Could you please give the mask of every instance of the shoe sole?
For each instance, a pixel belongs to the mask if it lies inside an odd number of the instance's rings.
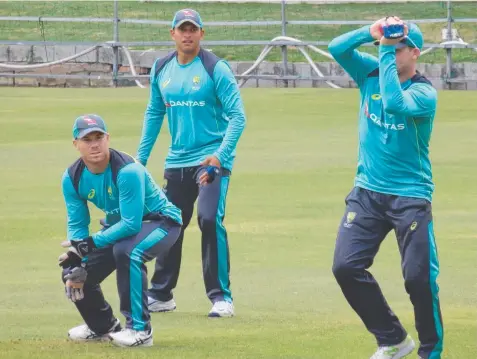
[[[68,333],[68,340],[75,342],[102,342],[106,341],[106,342],[110,340],[109,336],[107,335],[102,336],[102,337],[90,339],[78,338],[72,338]]]
[[[215,313],[209,313],[208,316],[210,318],[230,318],[234,316],[234,314],[230,314],[222,315],[218,313],[214,312]]]
[[[111,340],[109,334],[119,332],[121,329],[121,327],[119,319],[116,319],[115,323],[108,333],[104,334],[101,336],[94,338],[79,338],[75,339],[71,337],[70,333],[68,331],[68,339],[75,342],[100,342],[107,341]]]
[[[161,313],[172,312],[176,310],[176,307],[171,308],[159,309],[152,309],[148,307],[149,312],[156,313]]]
[[[173,300],[173,306],[157,305],[159,303],[163,303],[165,302],[156,301],[152,302],[154,303],[148,304],[148,308],[149,312],[158,313],[172,312],[172,311],[176,310],[176,304]]]
[[[394,359],[399,359],[403,358],[407,356],[413,352],[415,348],[415,344],[413,344],[407,347],[402,348],[393,358]]]
[[[117,347],[128,348],[145,347],[149,347],[153,346],[153,340],[152,338],[144,343],[136,345],[127,345],[119,342],[115,340],[111,337],[109,337],[110,340],[113,345]]]

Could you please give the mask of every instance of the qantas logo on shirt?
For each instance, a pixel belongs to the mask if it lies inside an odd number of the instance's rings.
[[[165,106],[168,107],[178,107],[176,106],[185,107],[202,107],[206,106],[206,102],[204,101],[171,101],[165,103]]]
[[[113,209],[108,211],[109,210],[105,210],[105,213],[108,215],[113,215],[118,214],[120,213],[120,209],[118,208]]]
[[[384,122],[382,122],[380,118],[375,114],[373,113],[369,113],[368,104],[365,104],[364,111],[365,114],[367,118],[380,127],[385,127],[383,128],[398,131],[406,129],[404,124],[391,124]]]

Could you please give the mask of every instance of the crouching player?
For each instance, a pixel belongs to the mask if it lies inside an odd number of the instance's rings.
[[[61,245],[70,249],[59,257],[59,264],[63,269],[63,278],[67,297],[74,302],[86,324],[70,329],[68,335],[71,340],[84,341],[110,339],[114,345],[126,347],[153,345],[152,330],[147,303],[147,270],[144,263],[158,257],[161,261],[177,241],[182,225],[180,210],[168,201],[145,167],[126,154],[109,148],[109,138],[104,121],[98,115],[87,115],[77,118],[73,127],[73,143],[81,157],[63,173],[62,186],[67,212],[67,240]],[[116,269],[117,273],[117,284],[120,301],[120,309],[126,320],[124,330],[103,295],[99,284]],[[91,202],[106,214],[102,230],[93,234],[89,233],[90,216],[87,202]]]

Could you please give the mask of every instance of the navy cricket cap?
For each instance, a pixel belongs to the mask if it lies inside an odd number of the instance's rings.
[[[106,127],[104,120],[100,116],[93,114],[85,115],[78,117],[75,121],[73,128],[73,139],[80,139],[90,133],[95,132],[100,132],[106,134],[108,133]]]
[[[187,22],[191,23],[197,27],[202,29],[203,25],[202,20],[199,13],[197,11],[190,9],[184,9],[177,11],[173,19],[172,24],[172,29],[174,29],[178,27]]]

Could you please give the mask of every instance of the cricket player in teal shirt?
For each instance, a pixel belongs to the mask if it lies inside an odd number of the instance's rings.
[[[152,330],[147,303],[147,272],[145,263],[157,257],[163,261],[179,237],[182,222],[180,210],[170,202],[144,166],[125,153],[109,148],[109,135],[102,117],[93,114],[77,117],[73,129],[74,144],[81,156],[63,174],[62,186],[67,212],[67,240],[62,245],[71,249],[60,257],[58,262],[62,268],[67,297],[74,302],[86,323],[68,331],[69,339],[77,341],[95,341],[109,338],[114,345],[126,347],[149,346],[153,345]],[[120,321],[114,317],[111,307],[104,298],[99,284],[116,269],[121,313],[126,317],[126,328],[121,330]],[[102,229],[90,234],[90,215],[88,202],[106,214]]]
[[[235,314],[230,284],[230,260],[227,233],[224,224],[226,198],[236,153],[236,148],[246,122],[240,91],[233,73],[226,62],[200,46],[204,33],[202,20],[199,14],[190,8],[177,11],[173,19],[170,33],[176,44],[176,51],[156,61],[151,69],[150,84],[150,97],[144,120],[142,134],[137,154],[138,161],[146,165],[161,128],[164,117],[167,113],[171,144],[166,158],[164,176],[166,183],[164,190],[170,201],[182,210],[183,228],[180,237],[165,264],[157,261],[149,292],[149,309],[154,312],[174,311],[176,304],[172,292],[178,281],[184,232],[192,217],[194,204],[197,199],[198,221],[202,236],[202,252],[203,276],[207,295],[212,304],[208,317],[230,317]]]
[[[391,230],[395,232],[402,258],[402,268],[406,289],[414,306],[415,322],[420,342],[418,356],[424,359],[441,359],[443,344],[443,330],[437,282],[439,267],[433,224],[431,204],[434,187],[429,152],[429,146],[436,110],[437,94],[430,81],[416,71],[416,64],[423,46],[423,36],[417,25],[409,23],[402,27],[405,31],[397,38],[383,37],[383,30],[403,23],[398,17],[387,17],[373,24],[337,37],[329,45],[329,52],[357,83],[360,93],[358,166],[354,187],[346,198],[346,211],[339,228],[334,255],[333,272],[348,302],[377,340],[378,348],[372,359],[398,359],[406,356],[414,350],[415,344],[388,305],[375,279],[367,269],[371,266],[381,243]],[[379,45],[379,58],[356,50],[361,45],[373,41]]]

